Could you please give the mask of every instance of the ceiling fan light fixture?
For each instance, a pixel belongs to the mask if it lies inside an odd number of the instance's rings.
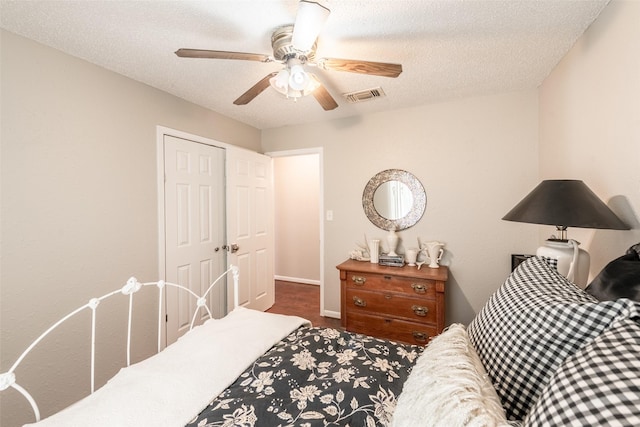
[[[310,94],[318,88],[321,84],[317,77],[313,74],[311,73],[307,73],[310,78],[310,80],[306,87],[304,91],[305,96]]]
[[[284,95],[288,95],[289,87],[288,83],[289,81],[289,71],[285,68],[279,72],[276,76],[272,77],[269,81],[271,86],[277,91]]]
[[[278,92],[284,95],[288,98],[296,99],[308,95],[321,84],[314,75],[306,72],[301,62],[296,58],[290,58],[287,62],[286,67],[281,70],[274,76],[269,79],[269,84]]]
[[[304,92],[300,90],[297,90],[290,88],[287,94],[286,93],[286,97],[295,100],[293,101],[297,101],[297,99],[302,97],[306,95],[305,94]]]
[[[302,0],[299,3],[295,24],[292,37],[292,44],[295,49],[302,52],[307,52],[311,50],[330,13],[330,10],[316,1]]]
[[[294,65],[290,68],[289,79],[289,87],[295,90],[302,91],[306,88],[310,81],[310,77],[305,71],[302,65]]]

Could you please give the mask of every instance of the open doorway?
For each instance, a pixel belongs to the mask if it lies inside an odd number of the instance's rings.
[[[323,229],[322,148],[314,148],[266,153],[273,158],[274,193],[275,279],[279,280],[320,286],[320,304],[319,315],[324,316],[324,294]]]

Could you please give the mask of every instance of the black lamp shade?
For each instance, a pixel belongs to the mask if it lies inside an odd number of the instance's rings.
[[[501,219],[505,220],[528,223],[552,225],[558,227],[578,227],[583,228],[606,229],[629,230],[628,226],[618,218],[608,206],[603,202],[580,180],[544,180],[509,212]]]

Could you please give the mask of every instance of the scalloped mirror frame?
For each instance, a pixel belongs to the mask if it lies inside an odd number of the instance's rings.
[[[426,208],[426,193],[420,181],[412,174],[406,171],[398,169],[390,169],[380,172],[370,179],[363,192],[362,202],[365,213],[369,220],[380,229],[389,230],[393,229],[397,231],[406,229],[411,227],[417,223],[423,215]],[[379,214],[374,205],[373,200],[375,192],[380,185],[389,181],[398,181],[404,183],[410,190],[413,196],[413,205],[409,213],[403,217],[395,220],[387,219]]]

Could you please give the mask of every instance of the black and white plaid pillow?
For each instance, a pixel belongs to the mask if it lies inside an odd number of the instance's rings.
[[[558,260],[557,258],[543,257],[542,257],[547,264],[554,269],[557,270]]]
[[[639,319],[621,319],[565,361],[551,379],[525,419],[524,427],[550,426],[593,426],[597,425],[618,426],[640,426],[640,326]]]
[[[615,320],[628,317],[633,309],[633,302],[626,300],[600,302],[567,280],[541,258],[533,257],[520,264],[503,285],[491,298],[468,327],[468,334],[505,408],[508,419],[513,420],[523,419],[554,372],[563,361],[597,336]]]

